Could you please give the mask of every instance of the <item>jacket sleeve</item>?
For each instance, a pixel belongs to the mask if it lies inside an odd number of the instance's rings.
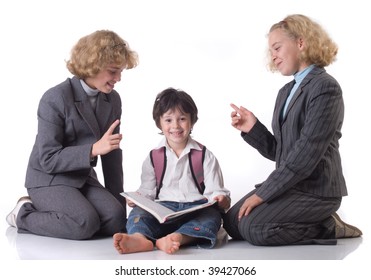
[[[276,140],[272,133],[271,133],[258,119],[256,123],[253,127],[249,133],[241,132],[242,138],[253,147],[262,155],[266,158],[273,161],[275,160],[276,152]]]
[[[36,142],[39,157],[38,158],[43,171],[49,174],[61,173],[86,169],[87,170],[91,169],[90,162],[90,156],[92,145],[92,141],[87,141],[78,145],[73,145],[74,141],[75,133],[72,129],[73,127],[73,119],[68,122],[66,114],[68,110],[61,94],[56,94],[51,92],[47,92],[40,101],[38,112],[38,132]]]
[[[121,147],[112,151],[105,155],[101,156],[105,188],[109,190],[123,205],[126,200],[119,194],[124,191],[124,176],[122,164],[123,159]],[[121,119],[122,109],[120,95],[115,91],[110,92],[110,101],[112,105],[112,112],[109,117],[109,120],[106,127],[101,130],[102,135],[106,132],[111,124],[117,119]],[[115,129],[113,134],[120,133],[121,126],[119,124]]]
[[[337,153],[338,140],[341,136],[340,131],[344,112],[342,94],[340,87],[333,79],[317,79],[301,96],[306,100],[298,102],[300,104],[296,109],[291,111],[289,116],[293,124],[297,124],[297,120],[303,120],[303,124],[298,127],[291,125],[287,125],[281,129],[281,134],[275,136],[280,138],[281,144],[283,148],[278,152],[276,150],[276,168],[261,185],[255,193],[265,201],[268,201],[278,196],[293,187],[297,187],[306,184],[310,188],[322,188],[331,183],[325,181],[331,171],[325,169],[331,167],[333,159]],[[255,146],[261,152],[266,153],[270,151],[267,147],[272,146],[273,140],[269,140],[265,137],[261,138],[261,144],[254,142],[256,140],[255,136],[251,139],[249,135],[245,135],[244,139],[248,142],[256,143]],[[282,149],[286,151],[284,155],[281,155]],[[322,161],[325,167],[319,167]],[[318,173],[313,173],[316,168]]]

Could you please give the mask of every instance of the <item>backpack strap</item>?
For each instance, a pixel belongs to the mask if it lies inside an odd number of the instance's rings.
[[[193,178],[198,189],[202,195],[205,189],[204,179],[203,164],[205,156],[206,147],[203,145],[197,142],[202,149],[200,150],[195,149],[191,149],[189,155],[188,155],[191,172]],[[165,146],[160,148],[151,150],[150,155],[151,162],[154,168],[156,180],[156,200],[158,197],[158,195],[162,186],[162,183],[166,169],[166,165],[167,161],[166,156],[166,150]]]
[[[188,156],[189,158],[189,162],[192,175],[193,178],[200,193],[203,194],[205,189],[204,178],[203,162],[204,162],[206,147],[199,143],[198,143],[202,150],[191,149],[191,150]]]
[[[156,180],[156,200],[158,197],[158,195],[162,186],[162,183],[166,168],[166,162],[167,164],[166,155],[166,148],[165,146],[158,149],[155,149],[151,150],[150,155],[151,162],[154,168]]]

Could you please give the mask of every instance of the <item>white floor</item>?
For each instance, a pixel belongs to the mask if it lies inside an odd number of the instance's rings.
[[[29,260],[123,260],[127,259],[132,260],[197,260],[289,260],[341,260],[359,255],[358,250],[362,252],[363,239],[361,238],[339,240],[338,245],[334,246],[324,246],[320,245],[300,246],[266,247],[259,247],[251,245],[246,242],[229,240],[228,242],[217,247],[211,250],[194,247],[183,248],[174,255],[169,255],[159,250],[155,250],[150,252],[138,253],[127,255],[121,255],[116,252],[112,245],[112,238],[104,238],[92,240],[80,241],[76,241],[60,239],[38,236],[30,234],[18,234],[14,227],[8,227],[5,233],[8,243],[8,249],[16,259]]]
[[[369,279],[366,275],[371,275],[365,262],[369,258],[370,252],[368,239],[364,236],[360,238],[338,240],[338,244],[334,246],[311,245],[302,246],[258,247],[245,242],[229,240],[213,249],[202,249],[195,247],[184,248],[175,254],[170,255],[158,250],[149,252],[121,255],[117,253],[112,244],[112,238],[105,238],[82,241],[76,241],[38,236],[31,234],[18,234],[16,229],[7,225],[5,221],[0,224],[1,231],[0,236],[0,261],[1,265],[0,274],[0,279],[9,279],[8,275],[17,275],[17,279],[57,280],[62,279],[97,279],[102,280],[115,279],[119,276],[129,279],[139,279],[148,278],[148,274],[131,278],[127,275],[116,274],[125,269],[165,269],[198,269],[203,279],[216,279],[226,275],[209,275],[210,267],[233,267],[254,269],[260,277],[255,279],[269,279],[276,278],[288,280],[295,279],[299,276],[301,280],[322,276],[336,277],[340,280],[353,278],[354,274],[365,276],[361,279]],[[247,275],[234,275],[233,279],[246,279]],[[156,277],[152,275],[150,278],[164,280],[164,275]]]

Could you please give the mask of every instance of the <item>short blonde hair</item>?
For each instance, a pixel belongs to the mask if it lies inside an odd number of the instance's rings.
[[[129,69],[136,67],[138,64],[138,57],[136,52],[130,49],[128,43],[116,34],[115,32],[107,30],[99,30],[80,39],[72,49],[70,58],[66,63],[68,70],[74,75],[81,79],[93,77],[110,64],[112,64]]]
[[[332,40],[325,30],[317,23],[306,16],[298,14],[290,15],[281,21],[275,24],[270,28],[269,33],[277,29],[283,30],[289,38],[295,40],[300,38],[303,39],[305,48],[301,53],[300,60],[309,64],[314,64],[320,67],[324,67],[329,65],[335,61],[338,49],[337,45]],[[273,72],[278,71],[268,51],[268,68]]]

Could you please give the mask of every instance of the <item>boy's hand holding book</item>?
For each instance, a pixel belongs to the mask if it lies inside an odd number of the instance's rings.
[[[230,208],[230,205],[231,201],[229,197],[223,195],[219,195],[213,198],[215,199],[213,200],[217,201],[219,207],[223,209],[224,210],[226,210]]]

